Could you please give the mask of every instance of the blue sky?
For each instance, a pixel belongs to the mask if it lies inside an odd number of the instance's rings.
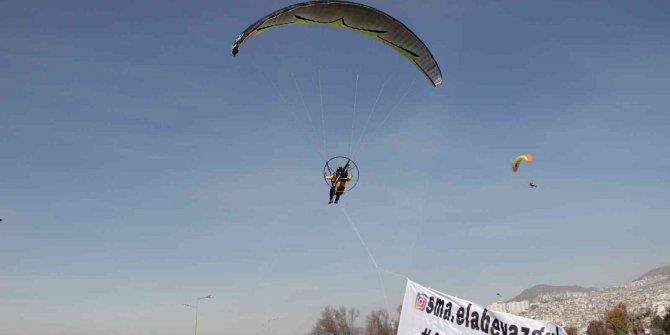
[[[400,19],[424,40],[442,68],[445,84],[434,89],[414,66],[386,46],[351,32],[316,26],[284,27],[250,39],[233,59],[229,45],[248,24],[290,1],[200,1],[195,3],[71,1],[47,2],[4,1],[0,6],[0,171],[0,329],[1,334],[181,334],[192,330],[193,312],[181,304],[210,293],[215,299],[201,303],[199,334],[261,334],[270,318],[273,334],[307,333],[324,305],[346,305],[366,311],[386,305],[378,275],[341,209],[327,204],[327,188],[320,176],[323,162],[313,142],[312,127],[323,137],[327,156],[348,154],[353,119],[354,139],[359,137],[382,85],[387,80],[356,159],[361,171],[361,183],[341,201],[381,267],[449,293],[484,304],[494,301],[497,291],[509,298],[535,283],[605,286],[630,280],[652,267],[669,264],[670,112],[669,3],[615,1],[411,2],[369,1],[372,5]],[[405,279],[386,273],[381,276],[391,305],[400,304]],[[521,153],[532,152],[537,159],[512,175],[509,160]],[[292,77],[302,93],[315,126],[310,125]],[[319,72],[326,128],[320,128]],[[527,189],[532,179],[540,188]]]

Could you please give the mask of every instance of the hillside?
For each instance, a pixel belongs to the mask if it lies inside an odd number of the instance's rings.
[[[588,292],[594,290],[593,288],[586,288],[579,286],[574,285],[570,286],[539,285],[536,285],[532,287],[524,290],[518,295],[509,301],[518,301],[527,300],[531,301],[541,295],[546,294],[553,294],[567,292]]]
[[[521,301],[526,300],[531,301],[540,296],[546,294],[554,294],[566,292],[588,292],[594,290],[594,288],[587,288],[575,285],[567,286],[541,285],[536,285],[522,291],[521,293],[508,301]],[[670,265],[651,269],[634,281],[640,280],[646,277],[650,277],[662,275],[666,275],[670,277]]]
[[[666,266],[665,266],[653,269],[647,272],[635,280],[640,280],[646,277],[649,277],[661,275],[665,275],[670,276],[670,265]]]

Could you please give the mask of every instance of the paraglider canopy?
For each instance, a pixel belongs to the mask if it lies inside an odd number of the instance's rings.
[[[335,0],[328,0],[324,1],[309,1],[288,6],[275,11],[261,18],[244,30],[236,39],[232,46],[233,57],[237,55],[242,44],[250,38],[271,29],[290,24],[320,24],[349,29],[380,41],[386,44],[401,54],[416,65],[431,82],[435,87],[443,82],[441,71],[430,51],[417,35],[408,28],[401,22],[387,14],[372,7],[352,2]]]
[[[533,160],[533,155],[530,153],[525,153],[527,154],[520,155],[515,158],[514,159],[512,162],[512,168],[513,172],[517,172],[518,169],[521,162],[525,160],[525,161],[532,162]]]

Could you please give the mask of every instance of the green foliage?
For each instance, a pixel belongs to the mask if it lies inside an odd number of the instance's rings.
[[[630,332],[634,335],[645,335],[645,329],[644,322],[652,313],[650,309],[644,312],[632,313],[628,315]]]
[[[670,334],[670,308],[669,306],[666,310],[666,313],[662,323],[662,328],[665,332],[666,334]]]
[[[663,329],[663,318],[657,315],[655,315],[652,320],[651,323],[651,334],[656,335],[663,335],[666,333]]]

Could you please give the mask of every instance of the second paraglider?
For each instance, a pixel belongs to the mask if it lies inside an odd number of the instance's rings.
[[[524,161],[532,162],[534,158],[532,154],[530,153],[525,153],[527,154],[520,155],[515,158],[512,162],[512,171],[516,173],[519,167],[521,162]]]

